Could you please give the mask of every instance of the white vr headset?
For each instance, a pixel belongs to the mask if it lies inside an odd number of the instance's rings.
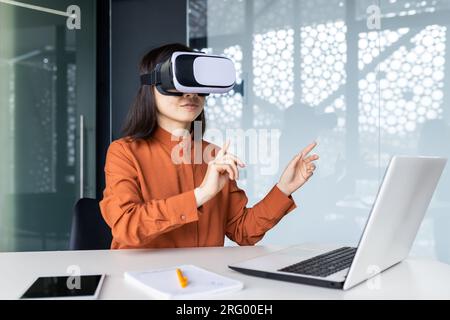
[[[164,95],[181,96],[186,93],[195,93],[202,96],[206,96],[211,93],[225,93],[233,89],[236,79],[236,71],[233,62],[229,59],[225,57],[216,55],[209,55],[199,52],[182,52],[178,51],[173,53],[171,58],[162,63],[158,64],[152,72],[141,75],[141,85],[154,85],[159,92]]]

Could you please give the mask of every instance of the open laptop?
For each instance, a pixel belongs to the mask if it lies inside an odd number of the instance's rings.
[[[231,269],[250,275],[331,288],[348,289],[400,262],[407,257],[446,163],[447,159],[435,157],[416,157],[394,156],[389,164],[357,248],[337,246],[311,245],[299,245],[230,265]]]

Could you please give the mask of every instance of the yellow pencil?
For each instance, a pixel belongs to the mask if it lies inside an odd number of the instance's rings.
[[[178,278],[179,281],[182,288],[185,288],[187,286],[188,282],[188,278],[184,276],[183,276],[182,272],[178,267],[176,270]]]

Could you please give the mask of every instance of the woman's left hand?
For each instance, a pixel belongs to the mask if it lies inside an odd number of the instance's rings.
[[[287,166],[282,175],[277,185],[278,188],[284,193],[289,196],[290,195],[308,181],[316,168],[314,161],[320,158],[315,154],[308,156],[309,153],[314,149],[317,144],[315,141],[305,148],[297,155],[293,158]]]

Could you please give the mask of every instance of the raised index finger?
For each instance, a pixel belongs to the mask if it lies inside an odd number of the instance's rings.
[[[302,154],[304,158],[305,157],[314,149],[317,144],[317,142],[314,142],[310,144],[302,150]]]
[[[224,156],[226,154],[230,144],[230,141],[229,140],[225,142],[222,148],[223,149],[220,149],[217,155],[218,156]]]

